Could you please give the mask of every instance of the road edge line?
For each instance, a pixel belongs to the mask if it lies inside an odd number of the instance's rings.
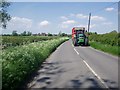
[[[84,59],[83,61],[90,70],[100,81],[106,88],[109,88],[105,83],[95,72],[88,64]]]

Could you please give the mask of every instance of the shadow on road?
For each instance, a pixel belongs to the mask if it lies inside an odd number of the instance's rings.
[[[69,86],[67,87],[76,88],[85,88],[85,87],[90,89],[94,88],[93,89],[97,88],[97,90],[100,89],[101,90],[102,88],[99,82],[95,79],[97,77],[92,77],[81,75],[79,77],[78,75],[75,79],[71,80],[70,81]]]
[[[98,79],[94,79],[97,77],[93,76],[95,77],[90,77],[86,75],[84,76],[85,75],[80,75],[76,77],[75,78],[75,79],[70,80],[68,85],[66,85],[66,87],[75,88],[86,88],[90,90],[94,90],[92,89],[99,90],[104,90],[105,88],[105,87]],[[113,81],[104,79],[102,80],[106,83],[109,83],[109,85],[107,84],[110,89],[114,90],[118,90],[118,87],[113,84],[117,84]],[[83,79],[84,77],[84,81]]]
[[[57,75],[67,72],[68,71],[66,71],[59,66],[59,65],[66,62],[56,62],[51,63],[45,62],[44,62],[39,69],[30,76],[24,87],[24,88],[28,88],[29,85],[29,88],[33,88],[39,86],[43,89],[45,89],[49,87],[53,81],[54,79],[53,80],[54,75],[58,74]],[[97,78],[94,76],[95,77],[91,77],[88,75],[80,75],[78,76],[73,79],[72,79],[67,83],[70,83],[66,85],[65,88],[69,87],[72,88],[85,88],[85,87],[91,90],[95,89],[98,90],[103,90],[104,88],[105,87],[101,87],[100,81],[94,78]],[[110,88],[115,89],[117,88],[115,87],[111,86],[117,83],[114,82],[109,80],[103,79],[103,81],[110,84]],[[67,62],[66,63],[70,63],[72,62]],[[61,88],[63,88],[62,86]],[[32,82],[33,81],[35,82]]]
[[[37,69],[35,73],[34,71],[31,75],[32,76],[29,76],[28,80],[27,78],[25,85],[21,88],[28,88],[29,87],[30,88],[36,86],[34,85],[38,85],[36,83],[40,84],[42,88],[44,88],[53,81],[52,80],[51,78],[55,75],[61,73],[59,74],[66,72],[64,70],[60,68],[58,64],[60,63],[56,62],[51,63],[45,62],[43,62],[43,63],[38,70]],[[43,85],[42,87],[42,83],[46,83]]]
[[[106,83],[108,84],[106,85],[108,85],[110,89],[117,89],[119,87],[115,84],[118,84],[116,82],[109,80],[105,79],[101,79]]]

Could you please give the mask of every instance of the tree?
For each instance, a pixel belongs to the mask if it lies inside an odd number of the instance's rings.
[[[52,34],[48,33],[48,36],[54,36]]]
[[[25,32],[21,33],[21,36],[31,36],[33,34],[29,31],[23,31]]]
[[[32,34],[32,32],[28,31],[27,34],[29,36],[33,35]]]
[[[13,36],[18,36],[17,31],[15,29],[12,33]]]
[[[24,33],[21,33],[22,36],[26,36],[26,31],[22,32]]]
[[[94,33],[97,34],[97,32]]]
[[[67,36],[67,34],[63,33],[62,32],[61,36]]]
[[[0,27],[4,28],[5,30],[6,28],[7,22],[10,21],[11,17],[10,16],[7,12],[7,7],[11,6],[10,5],[10,3],[5,0],[1,0],[0,3]]]

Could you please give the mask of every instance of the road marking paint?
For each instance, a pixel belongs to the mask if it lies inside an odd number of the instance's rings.
[[[86,61],[85,61],[82,57],[83,61],[90,70],[98,79],[105,87],[106,88],[108,88],[109,90],[109,88],[101,78],[101,77],[96,74],[94,70],[90,67]],[[78,51],[74,48],[75,52],[79,55]],[[73,45],[72,43],[72,47],[75,47]]]
[[[79,55],[78,51],[74,48],[75,52]]]
[[[73,43],[71,43],[72,47],[74,47]]]
[[[100,81],[106,88],[109,88],[104,82],[95,72],[88,64],[84,59],[83,61],[86,65],[91,71]]]
[[[63,42],[60,46],[58,46],[56,50],[60,49],[64,44]]]

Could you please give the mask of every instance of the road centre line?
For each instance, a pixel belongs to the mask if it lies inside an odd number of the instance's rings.
[[[74,46],[71,42],[72,47],[74,47]]]
[[[74,48],[75,52],[79,55],[78,51]]]
[[[109,88],[101,78],[101,77],[97,75],[95,71],[91,68],[87,62],[82,58],[84,63],[85,63],[85,64],[90,70],[98,79],[105,87],[105,88]],[[78,51],[74,48],[75,52],[79,55]]]

